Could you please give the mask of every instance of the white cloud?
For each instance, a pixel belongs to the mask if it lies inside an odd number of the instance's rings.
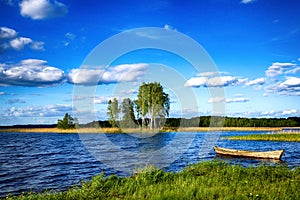
[[[274,111],[263,111],[262,110],[261,115],[272,115],[276,112]]]
[[[286,80],[283,82],[279,84],[279,87],[282,89],[293,87],[300,87],[300,78],[296,77],[286,77]]]
[[[266,92],[270,93],[274,93],[276,92],[280,94],[280,95],[295,96],[300,96],[300,78],[296,77],[285,77],[285,81],[281,82],[277,82],[274,84],[270,85],[265,88]]]
[[[241,3],[244,4],[248,4],[254,2],[256,0],[242,0]]]
[[[37,41],[33,41],[30,46],[31,49],[38,50],[44,50],[44,42]]]
[[[209,78],[203,77],[193,77],[189,79],[189,81],[188,79],[184,85],[186,87],[197,87],[204,86],[206,83],[208,79]]]
[[[11,65],[6,65],[0,69],[0,85],[8,86],[12,85],[23,86],[44,87],[56,85],[61,84],[64,80],[65,76],[62,70],[51,66],[45,65],[48,63],[44,60],[30,59],[26,59],[28,60],[23,60],[19,63]]]
[[[64,16],[68,11],[67,7],[62,3],[55,0],[54,1],[46,0],[23,0],[20,4],[19,3],[21,15],[24,17],[28,17],[32,19],[37,20],[51,18]]]
[[[230,73],[224,72],[202,72],[197,75],[199,76],[208,77],[217,76],[229,74]]]
[[[230,98],[218,97],[214,97],[210,99],[209,98],[208,103],[222,103],[220,102],[227,103],[242,103],[247,102],[250,100],[247,98],[240,97],[234,98]]]
[[[284,73],[286,74],[298,74],[296,73],[300,72],[300,67],[296,67],[293,69],[289,70]]]
[[[18,37],[20,38],[16,38],[10,41],[10,45],[13,49],[17,50],[21,50],[22,49],[27,45],[33,42],[32,41],[30,38],[22,37]]]
[[[44,65],[48,62],[44,60],[34,59],[25,59],[27,60],[22,60],[20,63],[23,65],[28,65],[35,66]]]
[[[214,103],[225,102],[225,98],[223,97],[213,97],[209,99],[208,102],[209,103]]]
[[[246,85],[247,86],[259,85],[263,85],[265,82],[265,78],[258,78],[247,82]]]
[[[282,115],[291,115],[299,113],[297,112],[299,111],[295,109],[291,109],[289,110],[284,110],[282,113]]]
[[[187,87],[198,87],[202,86],[207,87],[224,87],[229,86],[240,85],[246,82],[248,80],[246,79],[241,79],[236,77],[230,76],[222,76],[218,77],[213,77],[209,78],[205,77],[195,77],[191,78],[185,82],[187,83],[183,84]]]
[[[67,111],[68,113],[72,112],[72,106],[67,104],[57,104],[53,105],[38,106],[22,107],[12,107],[5,110],[5,112],[4,112],[6,117],[52,117],[60,117],[64,115]]]
[[[265,72],[266,76],[269,77],[273,77],[283,74],[285,70],[292,68],[290,67],[295,67],[296,65],[297,64],[289,63],[281,63],[277,62],[275,63],[274,63],[270,66],[269,67]]]
[[[0,39],[7,39],[14,38],[17,34],[18,33],[14,30],[10,28],[4,27],[0,27]]]
[[[102,69],[72,69],[69,75],[69,82],[73,84],[85,85],[108,84],[122,82],[132,82],[136,81],[143,76],[148,65],[149,64],[140,63],[136,63],[138,64],[124,64],[112,67],[107,68],[106,70]]]
[[[94,85],[98,84],[99,79],[102,74],[103,74],[104,70],[100,69],[72,69],[68,76],[69,80],[69,82],[73,84],[86,85]]]
[[[35,41],[30,38],[26,37],[17,37],[17,32],[14,30],[10,28],[4,27],[0,27],[0,53],[3,53],[9,49],[20,50],[24,49],[27,46],[32,49],[37,50],[44,50],[44,42],[39,41]]]
[[[231,76],[222,76],[220,77],[215,77],[208,79],[207,83],[205,84],[209,87],[219,87],[233,85],[239,85],[240,83],[245,81],[246,80],[239,79],[235,77]]]
[[[108,97],[98,96],[99,97],[94,97],[93,102],[96,104],[107,104],[110,99],[114,99],[112,97]]]
[[[164,29],[171,31],[177,31],[173,26],[166,24],[164,25]]]

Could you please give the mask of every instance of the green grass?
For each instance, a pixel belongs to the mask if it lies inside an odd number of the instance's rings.
[[[100,175],[95,177],[90,182],[82,183],[81,187],[77,187],[71,188],[67,191],[54,193],[48,192],[38,194],[25,194],[15,197],[7,197],[7,199],[240,199],[300,199],[300,168],[292,169],[288,169],[287,166],[267,166],[251,167],[247,168],[235,165],[230,165],[223,162],[214,161],[200,163],[189,167],[182,171],[177,173],[164,172],[154,168],[140,172],[131,177],[123,178],[119,178],[115,176],[109,176],[107,179]]]
[[[232,136],[224,137],[224,138],[232,140],[259,140],[276,141],[283,141],[296,142],[300,142],[300,134],[298,133],[277,133],[273,134],[255,134],[240,136]]]

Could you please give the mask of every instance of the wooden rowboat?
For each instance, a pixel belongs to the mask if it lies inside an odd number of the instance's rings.
[[[240,157],[254,158],[261,159],[273,159],[280,160],[284,152],[284,150],[267,151],[261,152],[252,151],[240,150],[231,149],[214,146],[214,149],[218,156],[219,155],[225,156]]]

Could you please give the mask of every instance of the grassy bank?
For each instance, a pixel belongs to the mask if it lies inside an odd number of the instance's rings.
[[[283,141],[296,142],[300,142],[300,133],[274,133],[272,134],[255,134],[240,136],[231,136],[225,137],[226,139],[235,140],[256,140],[273,141]]]
[[[281,131],[280,127],[273,128],[275,127],[184,127],[180,128],[165,128],[159,131],[162,132],[171,132],[175,131],[180,132],[198,132],[219,131],[271,131],[269,132],[276,131]],[[69,129],[47,128],[7,128],[5,129],[0,129],[0,132],[23,132],[50,133],[78,133],[78,129]],[[126,133],[141,132],[141,129],[137,128],[138,129],[129,129],[109,128],[80,128],[80,133],[119,133],[124,132]]]
[[[300,167],[292,170],[284,166],[264,166],[245,168],[245,167],[230,165],[223,162],[210,161],[197,164],[189,167],[181,172],[175,173],[164,172],[158,169],[146,170],[127,178],[120,178],[113,176],[106,178],[99,176],[94,177],[91,182],[82,183],[81,187],[75,187],[63,192],[21,195],[17,197],[7,197],[7,199],[240,199],[300,199]]]

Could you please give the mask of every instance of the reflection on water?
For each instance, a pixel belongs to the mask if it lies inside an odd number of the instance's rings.
[[[253,165],[255,166],[264,162],[268,164],[279,164],[272,161],[249,159],[216,157],[212,147],[216,145],[223,147],[239,149],[265,151],[279,149],[285,149],[285,153],[282,159],[282,163],[287,164],[291,167],[299,166],[300,162],[300,142],[247,141],[223,140],[219,139],[216,143],[212,137],[207,137],[207,133],[199,132],[201,133],[169,133],[157,134],[150,137],[134,137],[133,135],[121,134],[106,134],[108,135],[86,134],[81,135],[73,134],[35,133],[0,133],[0,196],[10,193],[17,194],[23,191],[42,191],[46,189],[55,189],[62,190],[67,189],[70,185],[80,184],[82,180],[90,180],[92,176],[104,172],[106,175],[115,174],[122,176],[132,174],[133,170],[139,167],[143,167],[145,163],[156,165],[160,167],[164,166],[164,170],[169,171],[178,171],[187,165],[206,160],[219,159],[227,161],[234,164],[240,164],[246,166]],[[248,134],[251,132],[222,132],[221,136],[244,134]],[[103,140],[104,136],[108,141]],[[219,137],[218,133],[214,137]]]

